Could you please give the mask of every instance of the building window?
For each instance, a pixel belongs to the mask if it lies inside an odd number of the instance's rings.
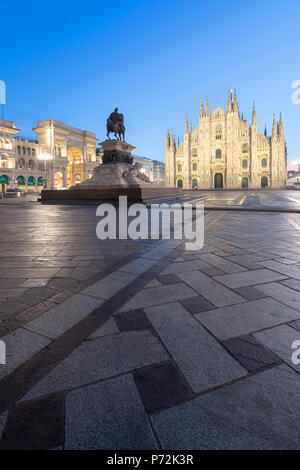
[[[177,182],[177,186],[178,188],[182,188],[183,187],[183,183],[181,179],[180,178]]]
[[[180,172],[182,171],[182,165],[180,164],[179,163],[177,168],[179,173]]]
[[[31,149],[29,148],[27,148],[27,152],[28,156],[31,156]]]
[[[23,146],[22,151],[23,155],[26,155],[26,148],[24,147]]]
[[[264,168],[267,167],[267,159],[265,158],[263,158],[261,162],[261,166]]]
[[[216,159],[221,159],[222,157],[222,153],[221,149],[217,149],[215,155]]]
[[[216,128],[216,139],[218,140],[222,139],[222,128],[219,124]]]
[[[18,144],[17,148],[17,152],[20,156],[21,152],[21,148]]]
[[[32,156],[34,157],[36,153],[34,147],[32,150]]]
[[[195,163],[193,163],[192,168],[193,171],[197,171],[197,164]]]
[[[29,160],[28,165],[29,169],[34,169],[35,165],[33,160]]]
[[[20,169],[25,168],[25,160],[22,158],[21,157],[18,161],[18,168]]]
[[[242,167],[243,169],[247,169],[248,167],[248,162],[245,158],[242,162]]]
[[[248,153],[248,144],[244,144],[242,147],[242,153]]]

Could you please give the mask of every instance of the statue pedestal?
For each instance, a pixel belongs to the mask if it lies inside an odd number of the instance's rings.
[[[104,153],[102,161],[103,163],[94,168],[93,176],[89,179],[71,188],[71,190],[76,189],[81,189],[112,186],[118,185],[126,187],[132,184],[152,184],[147,178],[132,165],[133,157],[131,156],[131,152],[135,147],[127,143],[114,140],[101,142]]]
[[[132,165],[133,158],[130,153],[135,147],[125,142],[114,140],[106,140],[100,144],[104,151],[103,160],[102,164],[94,168],[93,176],[89,179],[67,190],[49,190],[41,192],[41,202],[45,203],[66,202],[92,202],[99,203],[102,201],[118,202],[120,196],[127,196],[129,202],[144,202],[159,201],[176,198],[183,195],[182,190],[175,188],[168,188],[151,183],[147,177],[141,172],[138,164]]]

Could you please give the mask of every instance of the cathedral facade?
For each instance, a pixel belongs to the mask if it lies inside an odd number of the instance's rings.
[[[197,189],[282,188],[286,185],[287,161],[287,156],[281,112],[279,122],[273,118],[272,135],[267,137],[266,129],[264,135],[258,133],[255,107],[253,103],[252,122],[250,126],[240,115],[236,93],[231,90],[228,95],[227,110],[218,107],[210,113],[207,99],[204,107],[201,99],[199,122],[197,128],[189,129],[187,117],[185,123],[184,140],[176,145],[174,134],[167,132],[165,152],[166,176],[166,186],[181,187],[185,189]]]

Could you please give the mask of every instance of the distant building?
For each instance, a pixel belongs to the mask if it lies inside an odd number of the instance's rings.
[[[142,166],[142,171],[144,171],[145,175],[148,176],[149,179],[152,183],[154,180],[154,162],[152,159],[144,157],[133,155],[133,164],[136,163],[140,163]]]
[[[155,161],[154,160],[153,169],[153,179],[154,183],[164,185],[165,183],[165,164],[161,162]]]
[[[252,124],[248,125],[240,114],[236,95],[231,90],[228,95],[227,110],[218,107],[210,113],[207,98],[205,105],[201,102],[198,126],[194,129],[189,129],[187,117],[185,123],[184,140],[176,146],[174,134],[167,132],[165,151],[166,175],[166,185],[187,188],[211,189],[232,188],[280,188],[285,186],[287,174],[286,163],[286,148],[283,123],[281,115],[278,124],[273,117],[272,135],[268,138],[266,129],[264,135],[258,132],[255,108],[253,104]]]

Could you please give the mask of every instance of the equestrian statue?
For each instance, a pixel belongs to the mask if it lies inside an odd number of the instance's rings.
[[[118,108],[116,107],[114,111],[115,112],[112,112],[107,120],[107,136],[108,140],[111,140],[109,134],[112,132],[117,140],[125,142],[125,129],[126,131],[124,124],[124,115],[120,113],[118,113]]]

